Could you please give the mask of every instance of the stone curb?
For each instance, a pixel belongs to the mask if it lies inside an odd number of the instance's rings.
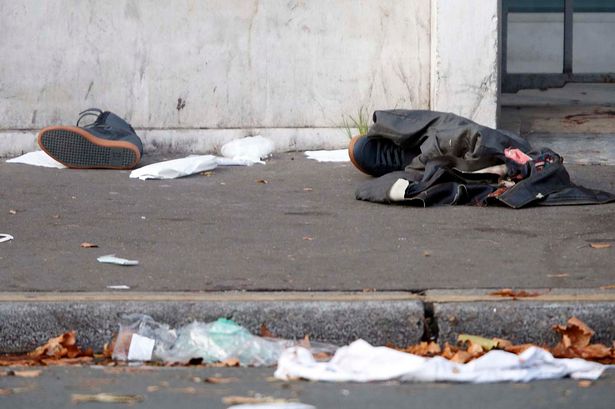
[[[263,324],[277,337],[297,339],[308,335],[310,339],[344,345],[360,337],[378,346],[390,343],[401,346],[416,343],[423,339],[434,339],[454,343],[458,334],[465,333],[505,338],[517,343],[528,342],[553,344],[558,340],[552,329],[553,325],[565,323],[570,316],[576,316],[596,331],[593,341],[609,344],[615,339],[615,292],[598,290],[554,291],[535,297],[515,300],[508,298],[489,296],[487,290],[429,291],[419,294],[399,292],[347,293],[330,292],[290,293],[239,292],[219,293],[0,293],[0,319],[3,324],[0,331],[0,353],[27,352],[52,337],[69,330],[77,330],[80,345],[100,350],[118,328],[119,317],[126,313],[145,313],[174,328],[194,320],[211,321],[220,317],[230,318],[257,334]]]

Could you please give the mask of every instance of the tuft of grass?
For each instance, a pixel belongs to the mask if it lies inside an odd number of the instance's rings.
[[[342,115],[343,127],[345,132],[349,138],[353,138],[353,129],[358,129],[359,135],[363,135],[366,134],[370,126],[368,113],[367,108],[361,107],[358,111],[356,116],[348,115],[346,116]]]

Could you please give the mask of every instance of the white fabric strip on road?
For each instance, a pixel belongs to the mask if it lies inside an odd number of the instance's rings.
[[[339,150],[330,150],[310,151],[306,151],[305,154],[309,160],[310,159],[315,160],[319,162],[346,162],[351,161],[347,149],[341,149]]]
[[[7,163],[14,163],[45,167],[63,169],[67,167],[54,159],[45,152],[41,150],[37,151],[29,152],[18,157],[6,160]]]
[[[137,178],[141,180],[156,179],[173,179],[215,169],[217,165],[216,157],[212,155],[203,155],[199,156],[191,156],[184,158],[177,159],[154,163],[134,170],[130,174],[129,178]]]
[[[130,260],[122,258],[117,257],[113,254],[109,255],[107,255],[99,257],[97,259],[100,263],[104,263],[120,265],[125,266],[134,266],[139,264],[139,260]]]
[[[12,235],[8,234],[0,234],[0,243],[5,242],[7,242],[11,240],[14,240],[14,237]]]
[[[607,366],[581,359],[558,359],[544,349],[531,347],[519,355],[499,350],[492,350],[481,357],[466,364],[459,364],[440,357],[426,358],[385,347],[374,347],[365,341],[359,340],[339,349],[329,362],[317,362],[309,351],[301,347],[287,348],[280,357],[275,377],[279,379],[301,378],[316,381],[347,382],[366,382],[398,379],[404,381],[437,382],[437,381],[479,383],[506,382],[526,382],[542,379],[556,379],[568,376],[575,379],[598,379]]]

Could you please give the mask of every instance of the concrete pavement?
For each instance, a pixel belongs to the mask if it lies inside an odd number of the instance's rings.
[[[373,342],[411,343],[426,338],[453,339],[459,331],[498,335],[521,341],[551,341],[550,327],[574,314],[587,321],[597,332],[598,341],[609,342],[615,335],[611,317],[615,315],[615,248],[593,249],[589,243],[615,243],[615,204],[597,206],[541,207],[518,210],[504,208],[446,207],[427,209],[380,205],[354,200],[354,188],[367,178],[348,165],[309,162],[302,153],[278,154],[264,166],[221,168],[208,175],[165,181],[129,180],[127,171],[59,170],[0,163],[0,232],[15,235],[15,240],[0,244],[0,313],[4,321],[13,323],[0,331],[0,347],[5,351],[23,350],[65,329],[78,329],[88,344],[99,348],[114,329],[120,313],[130,311],[148,312],[172,325],[223,315],[234,318],[254,331],[263,322],[285,337],[313,336],[340,343],[361,336]],[[615,166],[568,166],[575,183],[615,192]],[[505,287],[537,289],[542,296],[521,301],[489,296],[489,291]],[[97,263],[97,256],[111,254],[141,261],[138,267],[123,267]],[[122,292],[107,289],[116,284],[131,288]],[[82,241],[98,244],[99,248],[80,248]],[[145,164],[165,158],[148,156]]]

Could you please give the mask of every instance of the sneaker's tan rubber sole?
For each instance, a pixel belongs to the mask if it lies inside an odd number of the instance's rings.
[[[354,147],[356,143],[360,138],[365,137],[364,135],[359,135],[352,137],[348,147],[348,153],[352,164],[360,171],[365,174],[370,175],[370,174],[360,167],[354,155]]]
[[[70,168],[133,169],[140,162],[141,155],[137,146],[125,141],[111,141],[97,137],[81,128],[70,126],[53,126],[42,129],[39,133],[37,138],[40,148],[59,162]]]

